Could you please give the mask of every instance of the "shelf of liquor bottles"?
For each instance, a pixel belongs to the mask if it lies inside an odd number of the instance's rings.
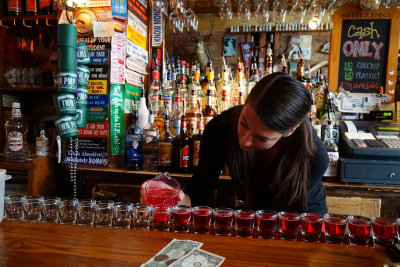
[[[50,20],[56,20],[57,18],[57,14],[52,14],[50,15],[33,15],[27,16],[23,15],[19,16],[0,16],[0,20],[3,21],[23,20],[41,20],[45,19]]]
[[[2,92],[8,93],[17,92],[48,92],[55,93],[58,91],[57,87],[51,86],[42,87],[38,86],[25,86],[27,87],[21,86],[17,86],[19,87],[1,87],[0,90]]]

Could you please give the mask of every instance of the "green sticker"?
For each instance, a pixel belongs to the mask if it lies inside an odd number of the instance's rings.
[[[124,93],[124,85],[116,84],[112,84],[110,88],[110,141],[111,141],[110,145],[111,155],[123,155],[124,153]]]
[[[132,99],[138,101],[140,98],[141,88],[139,87],[134,86],[127,84],[125,86],[125,98],[128,99]]]
[[[88,109],[88,117],[87,121],[92,122],[106,122],[108,117],[108,107],[93,107]]]

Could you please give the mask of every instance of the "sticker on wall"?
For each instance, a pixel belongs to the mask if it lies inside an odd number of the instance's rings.
[[[129,84],[134,85],[139,87],[143,87],[144,85],[144,75],[137,73],[128,69],[125,70],[126,82]]]
[[[112,39],[111,62],[111,75],[110,82],[114,84],[123,84],[125,81],[125,50],[126,38],[124,34],[118,33],[116,33],[114,37]]]
[[[127,40],[126,45],[126,52],[128,55],[133,57],[145,63],[149,62],[148,61],[148,52],[144,49],[140,47],[134,43],[129,40]]]
[[[104,50],[102,51],[91,51],[89,52],[90,60],[90,64],[108,64],[109,62],[108,55],[109,57],[109,52],[108,50]]]
[[[110,149],[112,155],[124,155],[124,149],[125,145],[124,140],[124,132],[125,134],[124,125],[124,85],[120,84],[112,84],[110,90]]]
[[[112,15],[117,17],[126,18],[127,8],[127,1],[125,0],[112,0]]]
[[[107,93],[107,80],[89,80],[88,83],[88,94],[97,94],[106,95]]]
[[[93,22],[93,36],[96,37],[112,37],[114,34],[114,21],[107,21],[105,22]]]
[[[163,26],[163,15],[161,11],[153,11],[152,14],[152,46],[154,47],[161,46],[164,34],[163,31],[164,27]]]

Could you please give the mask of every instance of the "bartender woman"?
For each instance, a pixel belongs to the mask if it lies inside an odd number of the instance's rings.
[[[284,73],[275,73],[265,77],[259,81],[251,91],[243,106],[236,106],[220,114],[208,123],[202,136],[200,146],[199,164],[198,168],[194,173],[193,178],[185,193],[181,191],[179,195],[180,203],[195,206],[208,204],[212,193],[216,187],[222,167],[226,164],[235,187],[236,195],[243,203],[244,207],[252,209],[271,209],[277,211],[283,211],[310,212],[322,214],[327,213],[326,196],[321,179],[328,165],[328,155],[324,146],[309,122],[308,115],[312,102],[311,96],[307,88],[294,78]],[[142,200],[145,193],[142,189]]]

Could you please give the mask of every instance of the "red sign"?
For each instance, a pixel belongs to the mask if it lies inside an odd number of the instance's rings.
[[[80,137],[91,137],[108,138],[109,134],[109,127],[108,123],[96,122],[87,122],[87,127],[85,128],[78,128]]]

